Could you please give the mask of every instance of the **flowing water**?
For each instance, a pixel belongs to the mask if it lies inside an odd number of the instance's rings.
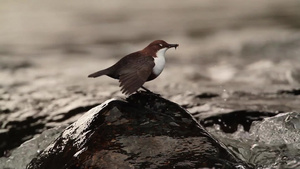
[[[249,132],[244,131],[243,127],[239,126],[238,130],[234,133],[230,134],[227,134],[221,131],[219,126],[215,125],[214,127],[207,128],[209,132],[226,145],[240,158],[246,161],[255,165],[259,168],[270,168],[274,169],[287,168],[300,168],[300,113],[288,112],[289,113],[284,113],[271,117],[266,118],[262,121],[258,121],[253,123]]]

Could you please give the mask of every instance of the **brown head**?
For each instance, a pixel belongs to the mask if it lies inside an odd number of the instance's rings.
[[[176,49],[179,45],[177,44],[169,44],[166,42],[162,40],[156,40],[152,42],[147,46],[147,47],[142,50],[144,52],[148,54],[155,55],[159,50],[164,49],[166,50],[173,47]]]

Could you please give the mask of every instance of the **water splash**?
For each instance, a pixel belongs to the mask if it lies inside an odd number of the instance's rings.
[[[272,168],[276,169],[283,168],[300,168],[300,113],[292,112],[287,113],[283,113],[273,117],[266,118],[262,121],[258,121],[254,122],[249,132],[245,132],[242,126],[239,126],[237,132],[230,134],[222,132],[219,127],[216,126],[208,129],[208,131],[212,134],[231,149],[237,156],[245,161],[253,164],[262,169],[267,168]]]

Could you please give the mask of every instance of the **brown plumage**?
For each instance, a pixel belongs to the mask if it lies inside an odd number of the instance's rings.
[[[160,40],[156,40],[148,45],[147,47],[140,51],[135,52],[125,56],[116,63],[110,67],[106,69],[98,71],[89,75],[88,77],[92,77],[94,78],[99,76],[106,75],[115,79],[119,79],[121,89],[122,93],[126,94],[130,94],[138,90],[145,82],[153,79],[157,77],[161,72],[154,71],[155,63],[155,59],[153,59],[157,57],[157,52],[162,49],[166,50],[172,47],[177,47],[177,44],[169,44],[164,41]],[[164,67],[164,62],[163,65]]]

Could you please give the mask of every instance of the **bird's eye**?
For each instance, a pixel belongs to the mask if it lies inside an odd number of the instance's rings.
[[[158,45],[161,47],[164,45],[160,44]]]

